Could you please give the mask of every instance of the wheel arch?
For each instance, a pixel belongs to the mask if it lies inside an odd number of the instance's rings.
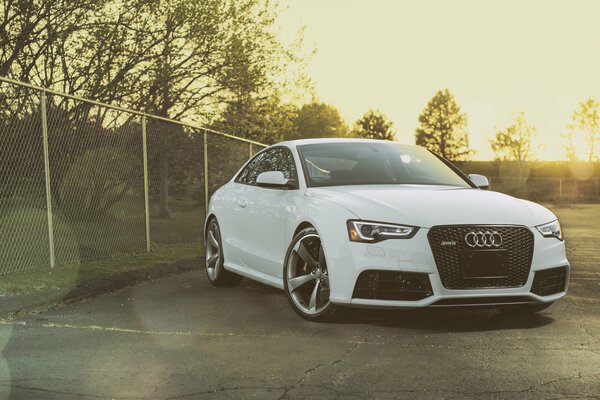
[[[292,238],[296,236],[299,232],[307,228],[312,227],[313,229],[317,229],[316,228],[313,223],[306,220],[299,223],[296,228],[292,235]]]
[[[205,222],[203,230],[203,240],[206,241],[207,230],[209,225],[209,223],[212,219],[216,219],[217,218],[215,214],[213,213],[209,213],[211,214],[208,214],[205,220]]]
[[[307,228],[313,228],[321,238],[321,230],[320,228],[314,219],[305,215],[303,218],[301,218],[292,225],[293,227],[295,224],[295,229],[292,231],[288,231],[287,235],[290,235],[287,240],[288,245],[298,233]]]
[[[294,223],[295,228],[292,232],[288,231],[288,235],[290,235],[287,240],[286,248],[290,245],[296,236],[304,229],[311,228],[317,231],[317,234],[319,234],[319,231],[314,222],[309,219],[305,217]],[[282,271],[284,271],[287,260],[288,251],[286,250],[286,255],[283,260]]]

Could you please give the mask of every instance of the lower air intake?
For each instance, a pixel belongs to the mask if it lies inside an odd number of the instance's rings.
[[[532,286],[531,292],[540,296],[546,296],[562,292],[565,290],[567,274],[567,266],[560,267],[537,271],[535,273],[534,280]]]
[[[359,276],[356,283],[353,294],[353,298],[387,300],[397,300],[414,301],[423,299],[433,294],[428,274],[422,273],[401,272],[378,270],[368,270],[362,272]]]

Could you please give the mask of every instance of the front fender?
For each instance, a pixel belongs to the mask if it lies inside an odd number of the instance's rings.
[[[347,242],[349,241],[346,220],[359,218],[357,216],[345,208],[331,201],[319,198],[309,197],[305,197],[302,202],[297,203],[296,211],[289,214],[292,218],[289,224],[289,228],[287,234],[287,244],[291,243],[295,232],[300,225],[308,223],[314,227],[320,236],[328,266],[328,271],[330,279],[331,291],[335,291],[335,284],[342,280],[336,279],[336,275],[343,274],[343,270],[338,270],[341,263],[336,261],[342,249],[346,248]]]

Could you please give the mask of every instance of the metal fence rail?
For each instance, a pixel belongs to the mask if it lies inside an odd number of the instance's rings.
[[[38,268],[46,268],[105,258],[121,253],[148,252],[163,246],[201,243],[206,206],[211,193],[228,180],[253,152],[265,147],[264,144],[186,123],[96,102],[22,83],[0,77],[0,275]]]

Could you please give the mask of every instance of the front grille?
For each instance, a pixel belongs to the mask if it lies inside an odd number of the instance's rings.
[[[531,292],[540,296],[546,296],[562,292],[565,290],[567,274],[567,268],[566,266],[560,267],[537,271],[536,271],[533,282]]]
[[[420,300],[430,296],[433,294],[428,274],[422,273],[399,272],[380,270],[368,270],[362,272],[359,276],[356,283],[353,294],[353,298],[388,300],[402,300],[411,301]]]
[[[442,283],[445,288],[450,289],[497,288],[504,287],[523,287],[527,281],[531,266],[534,239],[532,233],[528,228],[519,226],[475,225],[453,225],[451,226],[436,226],[429,229],[428,238]],[[482,230],[492,230],[498,232],[502,237],[502,243],[498,250],[507,250],[509,270],[508,276],[500,278],[464,278],[462,271],[462,251],[473,249],[466,244],[465,237],[468,232]],[[442,245],[443,242],[451,245]]]

